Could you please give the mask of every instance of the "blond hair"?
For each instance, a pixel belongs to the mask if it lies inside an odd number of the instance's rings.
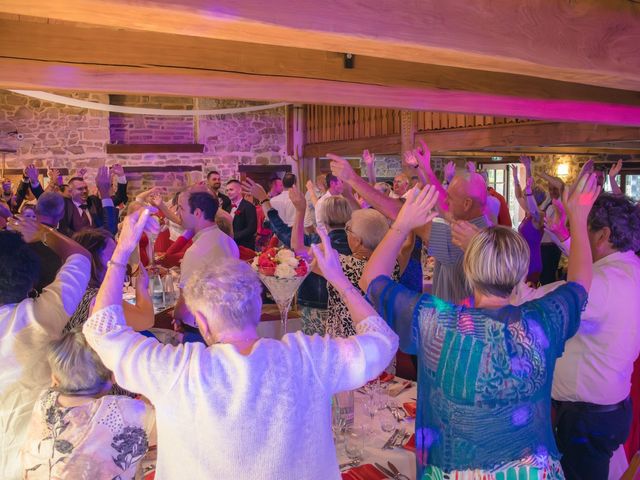
[[[383,239],[389,228],[389,224],[385,216],[376,210],[372,209],[361,209],[353,212],[351,219],[348,224],[351,232],[361,240],[363,246],[368,249],[373,251]]]
[[[505,298],[511,294],[513,289],[528,273],[530,254],[528,244],[520,234],[509,228],[501,226],[494,226],[480,231],[472,238],[464,255],[463,268],[467,282],[473,291],[478,291],[486,295],[492,295]]]
[[[339,195],[334,195],[328,197],[325,201],[324,209],[321,211],[321,215],[325,218],[319,218],[320,222],[325,223],[330,228],[343,228],[350,219],[352,214],[352,210],[347,200],[343,197]]]
[[[105,389],[111,382],[111,373],[104,365],[96,353],[88,344],[79,327],[63,335],[61,339],[51,342],[48,354],[48,360],[52,373],[60,384],[54,389],[63,394],[78,395],[96,395]]]
[[[245,262],[235,259],[226,259],[204,265],[193,273],[186,283],[183,292],[187,307],[193,312],[200,311],[205,315],[208,324],[215,332],[230,327],[241,329],[248,324],[257,325],[260,319],[262,303],[262,286],[256,272]]]

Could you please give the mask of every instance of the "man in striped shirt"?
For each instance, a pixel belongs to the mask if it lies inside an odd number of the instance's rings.
[[[464,252],[452,243],[451,224],[460,221],[467,221],[480,228],[486,227],[488,223],[484,214],[487,196],[487,191],[484,179],[474,171],[455,175],[446,191],[438,182],[437,186],[441,196],[439,202],[443,215],[416,231],[423,243],[423,252],[435,257],[434,286],[433,294],[451,303],[460,303],[471,295],[465,280],[462,264]],[[333,175],[348,183],[373,207],[391,219],[395,219],[402,205],[402,199],[394,199],[384,195],[376,190],[355,172],[347,160],[336,155],[327,154],[331,160],[331,168]],[[434,176],[427,175],[433,182],[437,182]]]

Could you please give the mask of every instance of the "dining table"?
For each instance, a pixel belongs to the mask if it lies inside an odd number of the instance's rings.
[[[382,410],[371,420],[365,407],[367,396],[363,389],[356,389],[354,393],[354,426],[363,428],[367,431],[365,438],[364,453],[360,464],[352,468],[341,468],[344,480],[364,478],[368,480],[376,477],[359,474],[358,469],[366,471],[366,465],[370,465],[379,470],[376,464],[390,471],[389,462],[404,476],[399,478],[416,480],[416,458],[414,450],[410,449],[410,444],[389,449],[382,448],[394,432],[384,432],[381,427],[381,416],[390,413]],[[406,380],[396,376],[389,383],[390,391],[403,388],[397,396],[388,396],[389,403],[395,407],[402,408],[404,404],[415,404],[417,396],[417,386],[416,382]],[[393,427],[405,430],[407,434],[413,435],[415,431],[415,417],[410,414],[415,412],[411,411]],[[336,449],[339,465],[346,466],[350,463],[350,459],[346,454],[344,441],[336,441]],[[393,476],[380,472],[379,478],[394,478]]]

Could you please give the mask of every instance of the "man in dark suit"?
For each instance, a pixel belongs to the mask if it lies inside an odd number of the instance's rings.
[[[82,177],[73,177],[69,181],[70,198],[65,198],[65,209],[64,214],[59,224],[59,231],[68,236],[87,227],[100,227],[106,229],[115,235],[117,233],[118,213],[113,200],[110,195],[111,181],[108,167],[100,167],[96,176],[95,182],[100,196],[89,195],[87,184]]]
[[[238,246],[242,246],[255,251],[255,240],[257,229],[257,215],[255,206],[243,199],[241,183],[236,180],[230,180],[226,185],[226,190],[232,205],[230,212],[233,218],[233,227],[234,239]]]

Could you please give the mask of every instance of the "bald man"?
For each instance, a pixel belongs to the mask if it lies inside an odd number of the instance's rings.
[[[467,285],[462,265],[464,253],[461,249],[453,245],[451,231],[451,221],[467,221],[481,228],[488,226],[487,218],[484,214],[487,200],[487,191],[485,181],[479,174],[465,172],[454,177],[447,190],[444,205],[448,211],[446,215],[448,219],[440,217],[434,219],[428,232],[427,253],[436,259],[433,280],[433,295],[453,303],[459,303],[472,295]]]
[[[486,205],[487,191],[484,179],[477,173],[464,172],[455,176],[446,191],[438,182],[436,186],[440,194],[439,204],[445,215],[440,217],[416,230],[423,243],[423,253],[426,251],[436,259],[433,284],[434,288],[433,294],[451,303],[460,303],[472,295],[467,286],[462,266],[464,251],[452,244],[451,222],[465,220],[481,228],[488,226],[487,220],[484,214]],[[372,206],[390,219],[395,219],[402,205],[402,199],[394,199],[382,194],[357,174],[345,158],[332,154],[327,154],[331,160],[331,170],[334,175],[346,182]]]

